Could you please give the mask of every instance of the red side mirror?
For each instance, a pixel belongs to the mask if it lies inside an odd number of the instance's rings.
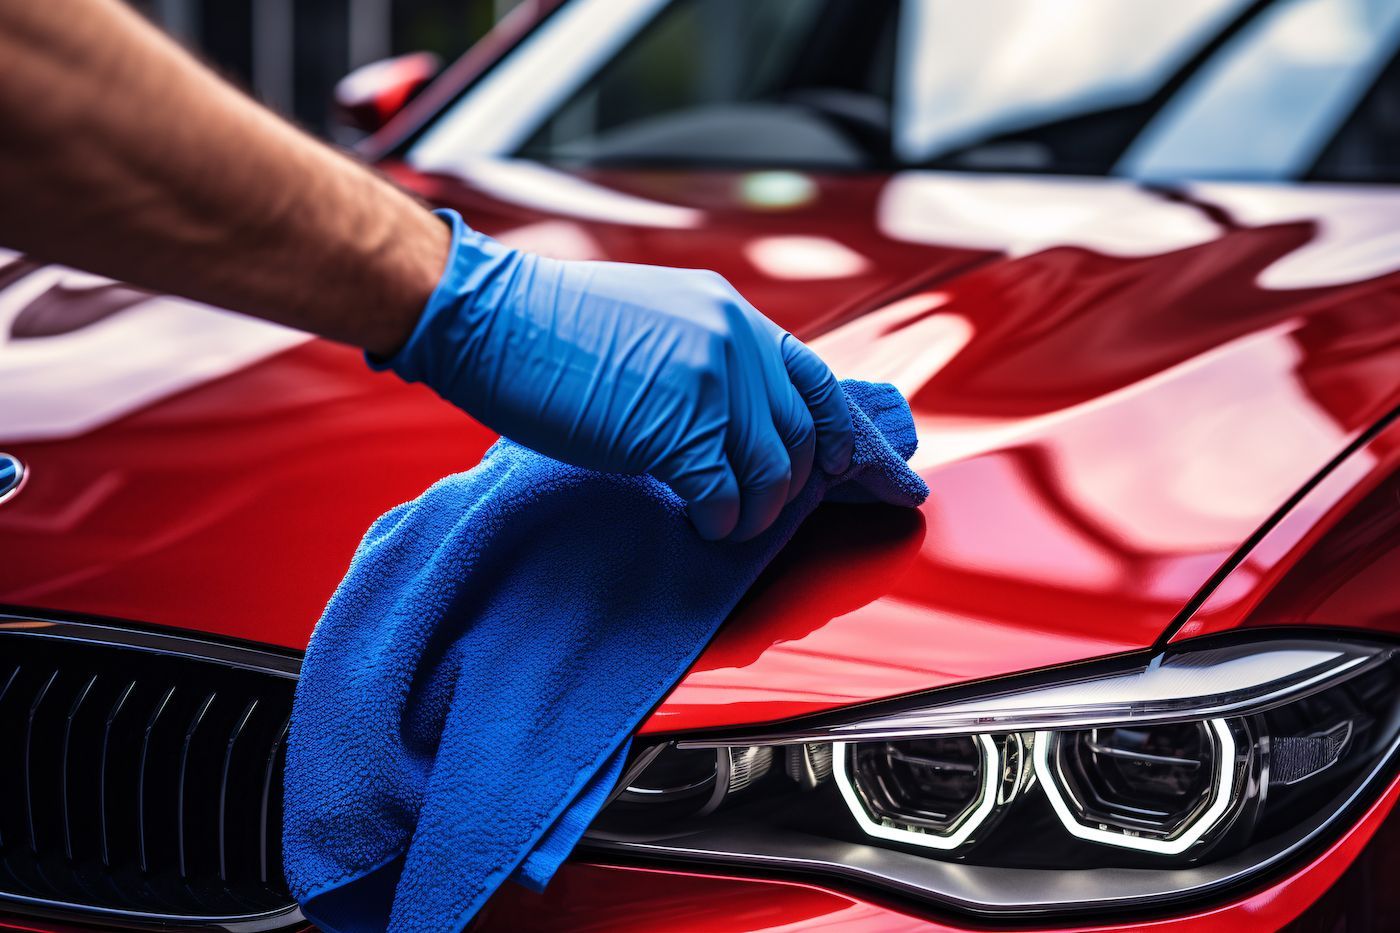
[[[357,68],[339,81],[334,88],[335,117],[339,123],[367,132],[375,132],[403,108],[408,101],[437,75],[441,67],[441,59],[432,52],[416,52],[377,61]]]

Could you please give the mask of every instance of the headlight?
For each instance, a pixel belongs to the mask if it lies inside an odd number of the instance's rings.
[[[1255,743],[1250,742],[1246,724],[1219,718],[1192,722],[1036,733],[1035,769],[1048,799],[1065,829],[1080,839],[1161,855],[1181,855],[1217,829],[1245,794],[1243,790],[1255,758]]]
[[[999,744],[988,735],[935,736],[898,742],[834,743],[833,752],[838,787],[852,815],[867,834],[884,839],[945,850],[957,849],[985,827],[997,807],[997,797],[1004,770]]]
[[[1089,665],[1072,674],[1004,681],[996,690],[941,692],[853,716],[807,720],[784,731],[679,739],[642,749],[624,780],[627,787],[590,830],[590,845],[673,859],[746,863],[847,876],[988,914],[1091,908],[1195,896],[1260,874],[1323,836],[1393,776],[1400,746],[1400,654],[1380,643],[1289,638],[1216,642],[1151,659]],[[660,804],[648,790],[663,784],[692,789]],[[687,782],[673,777],[684,765]]]

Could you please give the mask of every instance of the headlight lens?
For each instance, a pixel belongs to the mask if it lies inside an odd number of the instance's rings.
[[[686,859],[753,861],[852,876],[995,913],[1097,906],[1106,901],[1189,895],[1261,871],[1321,834],[1340,812],[1394,773],[1400,729],[1400,667],[1395,650],[1383,644],[1290,639],[1214,644],[1157,658],[1148,664],[1114,663],[1056,681],[1030,680],[993,692],[903,703],[857,719],[812,721],[788,732],[671,741],[653,768],[690,754],[694,776],[711,776],[706,805],[668,811],[637,804],[633,789],[654,778],[647,767],[590,832],[594,844]]]
[[[1218,718],[1200,721],[1055,732],[1038,732],[1035,737],[1035,769],[1048,799],[1066,830],[1080,839],[1168,856],[1181,854],[1217,828],[1241,796],[1239,792],[1255,754],[1253,746],[1236,740],[1248,736],[1244,725]]]
[[[969,736],[933,736],[921,739],[833,745],[838,787],[851,813],[865,832],[875,837],[938,849],[955,849],[967,842],[993,816],[1003,769],[1000,749],[989,735]]]

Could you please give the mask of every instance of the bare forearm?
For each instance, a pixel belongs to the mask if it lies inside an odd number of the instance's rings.
[[[441,272],[447,251],[447,229],[406,195],[372,173],[273,116],[216,77],[116,0],[0,0],[0,122],[7,138],[0,150],[0,244],[138,284],[285,323],[387,354],[405,338]]]

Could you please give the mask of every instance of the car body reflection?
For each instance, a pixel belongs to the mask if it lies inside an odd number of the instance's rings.
[[[589,210],[550,213],[495,186],[389,166],[425,197],[460,208],[487,232],[567,255],[716,268],[772,318],[818,346],[842,375],[894,381],[912,401],[923,443],[915,463],[934,493],[916,518],[831,506],[809,523],[646,727],[649,731],[758,721],[1144,647],[1167,635],[1191,602],[1275,513],[1400,400],[1400,248],[1385,250],[1400,214],[1384,195],[1294,192],[1265,207],[1256,187],[1219,185],[1148,191],[1117,181],[1014,180],[1016,194],[1076,212],[1063,224],[1050,207],[1016,239],[996,239],[985,224],[960,243],[951,222],[931,233],[939,205],[966,205],[989,196],[986,181],[924,172],[889,177],[800,175],[811,187],[782,208],[756,203],[746,173],[580,170]],[[421,390],[366,371],[354,352],[316,340],[289,349],[65,438],[0,440],[33,467],[29,488],[0,510],[0,533],[20,544],[0,571],[0,602],[134,618],[300,647],[368,521],[445,473],[470,467],[492,435]],[[753,261],[754,243],[810,244],[815,237],[865,259],[840,277],[785,277]],[[91,358],[61,353],[95,327],[25,339],[68,367],[91,366]],[[929,207],[921,231],[890,220],[893,200]],[[66,374],[58,365],[45,376],[56,393]]]

